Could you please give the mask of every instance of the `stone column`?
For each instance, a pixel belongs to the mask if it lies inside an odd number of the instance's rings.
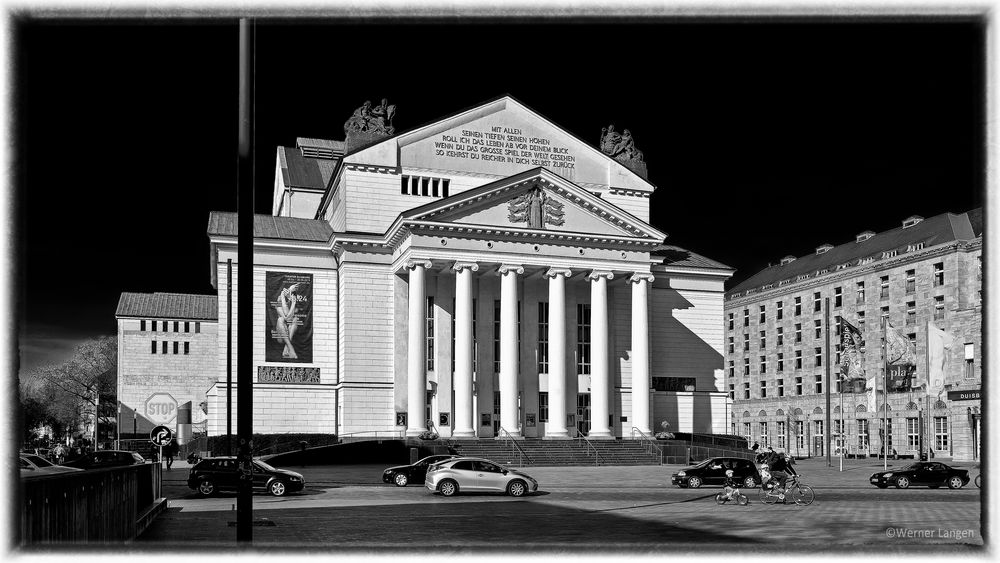
[[[472,284],[473,272],[478,271],[479,267],[477,263],[456,262],[453,267],[456,272],[455,323],[455,364],[454,381],[455,401],[454,410],[455,422],[454,437],[474,437],[473,388],[473,293]]]
[[[566,439],[570,438],[565,425],[567,412],[566,396],[567,378],[566,359],[566,317],[565,280],[572,275],[571,270],[563,268],[550,268],[544,275],[549,281],[548,369],[549,414],[544,439]]]
[[[427,379],[426,360],[426,319],[425,270],[431,266],[431,262],[424,260],[411,260],[406,262],[406,268],[410,270],[408,290],[408,355],[407,368],[408,384],[407,425],[406,436],[417,436],[426,430],[426,415],[425,411]]]
[[[588,275],[591,285],[591,415],[590,438],[613,438],[609,424],[610,405],[609,378],[609,355],[608,351],[609,335],[607,297],[607,282],[614,277],[612,272],[595,270]]]
[[[632,425],[648,435],[652,433],[649,427],[650,407],[649,402],[650,394],[649,350],[648,299],[648,284],[654,280],[653,276],[648,273],[636,273],[629,278],[632,288],[631,329],[631,379]]]
[[[525,271],[520,265],[501,265],[498,271],[501,276],[500,360],[499,382],[501,406],[501,427],[514,437],[521,437],[518,425],[518,332],[517,322],[518,302],[517,276]]]

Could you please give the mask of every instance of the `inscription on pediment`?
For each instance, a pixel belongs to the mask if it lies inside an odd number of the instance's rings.
[[[443,133],[434,142],[435,156],[448,158],[544,167],[557,171],[575,168],[577,157],[570,153],[570,148],[560,144],[547,137],[526,135],[522,128],[502,126],[492,126],[487,129],[471,128]]]

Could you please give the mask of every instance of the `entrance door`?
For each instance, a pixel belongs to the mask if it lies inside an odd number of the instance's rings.
[[[493,435],[496,436],[499,434],[501,419],[501,408],[500,399],[501,395],[500,391],[494,391],[493,423]]]
[[[583,393],[578,394],[577,407],[577,427],[580,433],[585,435],[589,435],[590,425],[590,393]]]

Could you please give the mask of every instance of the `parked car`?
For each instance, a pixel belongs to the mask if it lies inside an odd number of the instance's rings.
[[[42,457],[34,454],[20,454],[20,477],[29,477],[39,475],[48,475],[61,473],[76,472],[82,471],[82,469],[57,465],[53,464]]]
[[[422,459],[410,465],[396,466],[385,469],[382,475],[382,479],[384,483],[393,483],[398,486],[402,487],[412,483],[423,484],[429,466],[436,463],[449,459],[458,457],[454,455],[432,455]]]
[[[970,479],[968,470],[954,468],[939,462],[917,462],[898,470],[881,471],[871,475],[870,483],[883,489],[893,485],[900,489],[905,489],[913,485],[935,488],[946,486],[953,489],[957,489],[969,483]]]
[[[139,454],[131,451],[111,450],[99,450],[81,456],[64,463],[66,467],[74,467],[84,469],[93,469],[111,467],[125,466],[145,463],[146,460]]]
[[[756,488],[761,482],[761,477],[757,468],[752,460],[727,457],[718,457],[708,459],[672,475],[671,483],[680,487],[698,488],[704,485],[723,485],[726,478],[725,472],[729,469],[733,470],[733,477],[741,481],[745,488]]]
[[[236,491],[239,483],[238,459],[234,456],[204,458],[191,468],[187,485],[203,496],[209,496],[219,491]],[[299,473],[273,467],[261,460],[255,458],[253,462],[252,479],[252,487],[254,491],[267,492],[275,496],[282,496],[289,492],[301,491],[304,487],[304,477]]]
[[[519,471],[506,468],[487,459],[468,457],[457,457],[439,462],[428,467],[425,480],[425,487],[433,492],[439,492],[444,496],[451,496],[459,492],[502,492],[518,498],[529,492],[537,491],[538,485],[536,480]]]

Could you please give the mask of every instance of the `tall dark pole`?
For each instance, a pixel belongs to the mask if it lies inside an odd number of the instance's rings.
[[[240,473],[237,495],[237,543],[248,544],[252,542],[253,509],[252,503],[253,341],[253,248],[254,226],[254,135],[253,131],[254,91],[254,20],[245,18],[239,21],[240,60],[239,81],[239,156],[238,179],[238,240],[237,244],[238,280],[238,302],[240,325],[237,332],[237,381],[238,395],[237,400],[238,466]]]
[[[825,376],[826,382],[824,386],[825,391],[826,409],[826,429],[824,433],[826,458],[828,467],[832,466],[831,459],[831,454],[830,450],[832,433],[831,420],[831,378],[830,345],[830,300],[828,296],[824,300],[825,360]]]
[[[227,346],[226,344],[227,358],[226,370],[227,376],[227,405],[226,414],[227,418],[226,429],[226,451],[229,456],[233,455],[232,448],[232,324],[233,320],[232,307],[232,259],[227,259]]]

